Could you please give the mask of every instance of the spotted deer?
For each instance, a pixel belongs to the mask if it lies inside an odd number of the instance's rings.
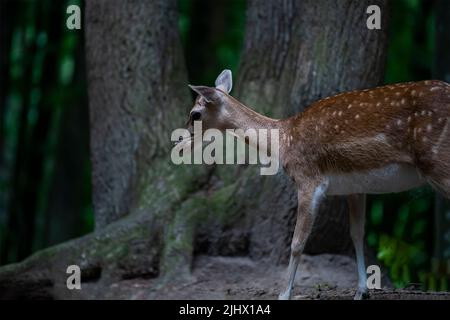
[[[312,104],[303,112],[286,119],[273,119],[260,115],[229,95],[232,88],[232,76],[230,70],[224,70],[217,79],[214,87],[190,86],[198,95],[190,114],[188,131],[192,133],[193,121],[201,121],[204,129],[215,128],[223,131],[227,129],[278,129],[280,138],[279,145],[279,160],[287,175],[293,179],[298,190],[298,211],[291,247],[290,260],[287,273],[287,285],[279,299],[290,299],[299,261],[321,203],[327,195],[347,195],[350,219],[350,233],[355,247],[358,275],[358,286],[354,299],[361,299],[367,292],[364,252],[365,194],[395,193],[418,187],[427,183],[450,199],[450,84],[433,80],[395,84],[369,89],[352,91],[325,98]],[[193,138],[188,136],[183,140],[188,141]]]

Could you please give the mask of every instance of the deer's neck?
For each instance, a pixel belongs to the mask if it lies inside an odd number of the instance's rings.
[[[225,109],[224,112],[230,113],[224,116],[229,116],[231,127],[235,130],[234,135],[243,140],[244,142],[257,149],[260,157],[270,157],[270,167],[262,169],[272,173],[263,173],[266,174],[274,174],[278,169],[280,150],[280,132],[282,128],[281,120],[273,119],[262,115],[250,109],[236,100],[235,99],[229,109]],[[275,168],[275,172],[271,170]]]
[[[229,118],[231,122],[233,129],[241,129],[245,131],[252,129],[258,130],[261,129],[266,129],[269,131],[272,129],[279,129],[279,120],[270,118],[262,115],[252,110],[236,100],[233,99],[230,107],[223,111],[228,114],[224,115]]]

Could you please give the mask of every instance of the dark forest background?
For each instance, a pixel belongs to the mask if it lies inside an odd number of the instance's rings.
[[[65,10],[69,4],[85,5],[83,0],[53,1],[47,0],[25,1],[0,0],[0,232],[0,265],[21,261],[36,251],[94,231],[94,218],[89,137],[89,112],[85,44],[85,27],[82,31],[68,30],[65,26],[67,15]],[[428,187],[405,193],[369,197],[366,232],[367,242],[388,271],[392,281],[397,287],[418,286],[430,290],[448,291],[448,263],[450,256],[449,218],[442,200]],[[450,82],[450,9],[448,1],[416,0],[391,0],[385,83],[391,83],[436,78]],[[189,83],[211,85],[219,72],[227,67],[238,75],[245,32],[246,1],[178,0],[178,26],[182,42]]]

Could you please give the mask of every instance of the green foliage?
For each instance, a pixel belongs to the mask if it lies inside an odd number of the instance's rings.
[[[407,243],[398,238],[392,237],[386,234],[381,234],[380,237],[377,258],[387,266],[390,270],[390,277],[396,287],[404,287],[408,285],[412,282],[411,273],[412,266],[416,266],[420,263],[421,253],[424,248],[420,242],[416,245]]]
[[[422,287],[434,290],[447,290],[446,279],[437,279],[439,275],[431,270],[431,260],[433,227],[434,193],[428,188],[421,188],[410,192],[394,195],[375,196],[370,198],[370,209],[367,224],[367,240],[369,245],[377,250],[377,255],[380,261],[388,268],[390,277],[394,285],[398,287],[404,287],[414,283],[420,283]],[[435,14],[432,1],[414,0],[398,0],[391,3],[390,35],[388,49],[386,76],[385,83],[390,83],[428,79],[432,78],[433,62],[435,46]]]
[[[391,2],[391,11],[390,28],[387,66],[385,79],[387,83],[414,81],[431,78],[432,65],[433,61],[435,32],[434,26],[435,16],[432,6],[433,2],[426,0],[397,0]]]
[[[87,108],[86,97],[86,83],[82,81],[84,73],[84,65],[79,65],[84,57],[82,32],[69,31],[65,26],[66,8],[69,4],[83,5],[81,0],[59,1],[42,0],[40,1],[17,1],[14,6],[6,7],[13,19],[11,42],[0,50],[9,49],[7,64],[9,69],[9,74],[1,76],[8,89],[0,99],[5,102],[3,109],[4,115],[4,124],[0,125],[3,144],[0,153],[0,240],[0,264],[19,260],[32,252],[67,238],[83,234],[93,229],[93,215],[91,205],[91,197],[89,157],[87,153],[80,157],[87,160],[78,164],[85,175],[79,177],[83,186],[79,217],[74,220],[82,223],[65,228],[65,232],[72,230],[69,234],[59,233],[59,227],[54,219],[54,215],[64,215],[71,204],[57,203],[65,199],[64,190],[55,193],[56,182],[64,167],[61,150],[66,146],[67,129],[65,127],[71,108]],[[75,183],[74,181],[59,182],[59,187]]]
[[[189,80],[194,83],[213,84],[218,74],[225,68],[231,69],[233,73],[237,72],[245,28],[245,14],[246,0],[238,0],[228,1],[220,0],[213,3],[206,0],[178,0],[179,18],[179,28],[182,41],[185,50],[189,75]]]
[[[414,283],[423,283],[420,276],[426,272],[430,265],[430,235],[432,231],[432,220],[434,193],[427,187],[399,194],[386,195],[373,197],[370,202],[367,226],[368,244],[377,250],[377,257],[389,270],[390,279],[396,287],[404,287]]]

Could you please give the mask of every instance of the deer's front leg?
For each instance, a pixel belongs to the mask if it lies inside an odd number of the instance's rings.
[[[291,296],[297,269],[304,247],[311,232],[317,211],[321,202],[325,196],[327,184],[325,183],[318,183],[298,190],[298,210],[296,224],[291,245],[291,252],[290,261],[288,269],[288,282],[285,291],[279,295],[279,300],[289,300]]]
[[[348,202],[350,218],[350,232],[353,242],[355,249],[357,263],[358,275],[358,288],[354,297],[355,300],[360,300],[367,295],[367,277],[364,256],[364,238],[365,216],[365,194],[360,194],[358,195],[351,195],[347,198]]]

